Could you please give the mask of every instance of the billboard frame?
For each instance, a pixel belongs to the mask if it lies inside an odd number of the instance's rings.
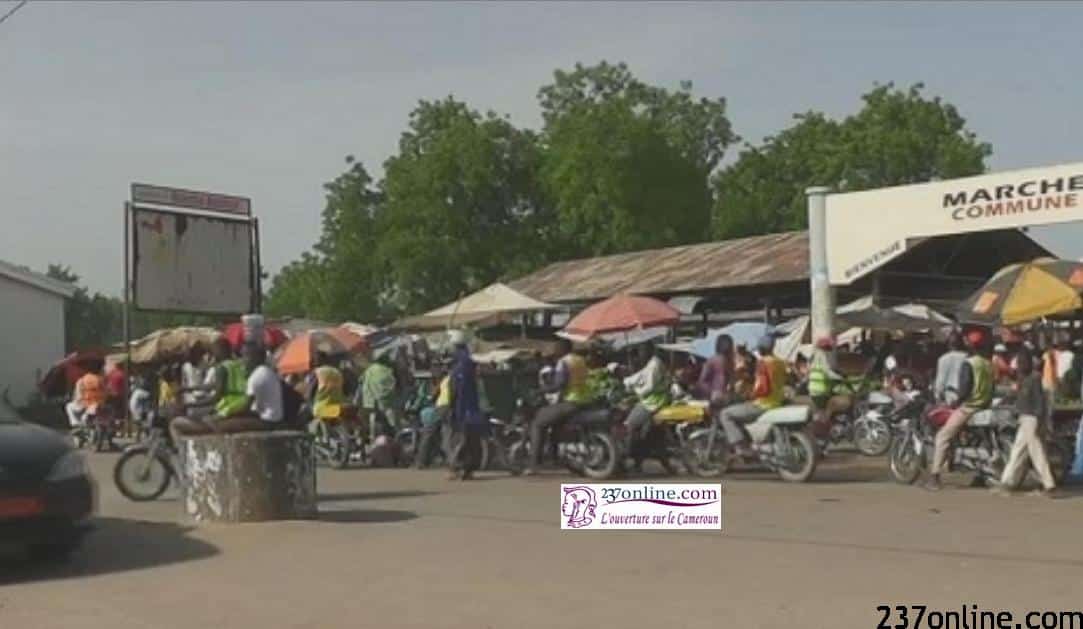
[[[234,314],[240,315],[246,313],[232,313],[177,310],[143,309],[134,307],[135,293],[133,260],[135,251],[135,238],[134,221],[136,210],[146,210],[170,213],[197,218],[205,218],[249,224],[250,249],[249,254],[250,312],[262,313],[262,273],[259,220],[251,214],[251,199],[244,197],[133,183],[129,189],[129,198],[123,205],[123,329],[126,362],[125,367],[130,374],[131,364],[132,308],[144,312],[165,312],[222,317]],[[128,403],[123,403],[126,430],[131,433],[131,416]],[[237,204],[237,209],[224,209],[212,207],[214,200]],[[147,197],[147,191],[155,192],[162,200]],[[192,201],[193,196],[204,202]]]

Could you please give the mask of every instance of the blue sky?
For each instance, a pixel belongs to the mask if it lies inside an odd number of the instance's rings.
[[[263,224],[264,261],[272,272],[310,246],[318,234],[323,184],[343,170],[345,154],[354,154],[374,172],[391,152],[416,100],[452,94],[478,108],[506,113],[521,126],[539,125],[535,91],[559,68],[602,60],[626,61],[640,78],[669,87],[689,78],[700,95],[727,97],[735,130],[753,142],[787,125],[795,112],[818,109],[840,117],[860,107],[859,96],[876,82],[925,83],[928,91],[956,104],[979,137],[994,144],[993,170],[1083,161],[1083,84],[1079,80],[1083,3],[982,3],[471,3],[226,2],[68,3],[33,1],[0,27],[0,214],[0,258],[43,269],[51,260],[72,265],[96,289],[119,294],[121,283],[121,205],[132,180],[250,195]],[[1083,256],[1083,226],[1038,231],[1039,237],[1064,255]]]

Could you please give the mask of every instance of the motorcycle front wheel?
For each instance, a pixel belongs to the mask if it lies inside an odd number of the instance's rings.
[[[925,457],[915,449],[912,435],[905,434],[894,442],[889,458],[889,466],[894,480],[901,484],[909,485],[914,483],[920,475],[925,466]]]
[[[859,452],[866,456],[880,456],[886,453],[891,447],[892,437],[890,426],[880,418],[861,417],[854,425],[853,434],[854,445]]]
[[[711,444],[711,429],[694,431],[688,438],[684,446],[684,465],[690,474],[703,478],[716,478],[725,474],[729,466],[729,445],[723,434],[717,432]]]
[[[789,449],[789,455],[785,461],[779,460],[777,464],[777,473],[782,480],[789,482],[807,482],[812,476],[818,464],[818,449],[812,438],[806,432],[777,429],[781,434],[775,437],[776,449],[781,438]]]
[[[119,458],[114,468],[114,481],[120,493],[130,500],[137,502],[151,501],[160,497],[168,488],[174,473],[170,465],[161,455],[153,454],[148,448],[138,447],[127,451]]]
[[[583,438],[582,445],[586,451],[580,467],[581,472],[591,479],[602,480],[613,477],[617,470],[619,462],[616,445],[610,435],[602,432],[589,432]]]

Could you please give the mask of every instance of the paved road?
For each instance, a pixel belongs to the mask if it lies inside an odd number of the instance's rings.
[[[96,455],[92,465],[101,483],[101,519],[85,547],[68,566],[8,565],[0,577],[0,626],[39,629],[285,629],[490,627],[500,629],[616,627],[877,627],[879,604],[914,603],[956,609],[963,603],[1014,610],[1083,608],[1079,585],[1083,574],[1083,499],[997,498],[984,491],[958,488],[935,494],[887,483],[883,460],[850,460],[824,465],[816,482],[796,487],[763,475],[740,475],[725,483],[724,532],[561,532],[558,527],[559,474],[519,480],[494,473],[472,483],[448,483],[441,473],[404,470],[320,471],[321,521],[193,528],[180,523],[177,498],[144,505],[125,502],[109,481],[113,455]]]

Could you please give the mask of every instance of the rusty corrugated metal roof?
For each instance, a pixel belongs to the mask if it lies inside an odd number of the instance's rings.
[[[658,295],[701,292],[717,289],[800,281],[808,279],[808,235],[805,230],[724,241],[672,247],[554,263],[534,273],[510,283],[512,288],[536,299],[553,302],[571,302],[599,300],[621,292]]]

